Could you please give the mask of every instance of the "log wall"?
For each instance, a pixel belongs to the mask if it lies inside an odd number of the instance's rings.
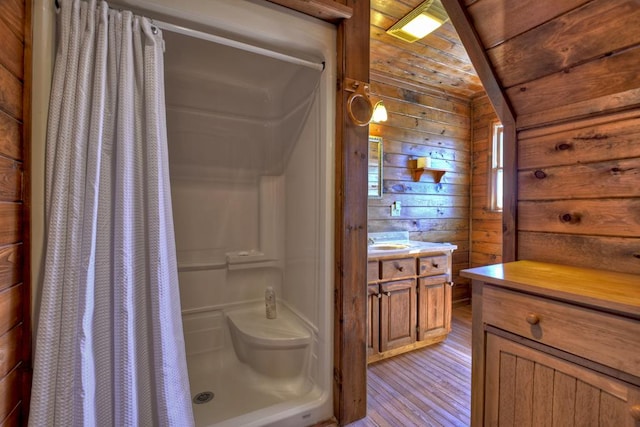
[[[473,154],[472,163],[471,217],[470,252],[470,267],[494,264],[502,262],[502,213],[490,210],[489,183],[490,155],[492,148],[492,126],[498,119],[494,110],[486,95],[472,99],[472,150]]]
[[[508,99],[516,117],[517,183],[517,258],[634,273],[640,273],[640,107],[640,30],[640,8],[636,0],[557,0],[505,2],[501,0],[459,0],[464,4],[468,21],[481,41],[503,93]]]
[[[469,227],[471,164],[471,105],[469,100],[445,94],[372,74],[371,83],[371,94],[374,99],[382,99],[388,112],[388,121],[380,124],[370,124],[369,134],[383,137],[383,195],[381,199],[368,199],[368,232],[393,231],[408,231],[411,239],[424,241],[449,242],[459,247],[453,254],[454,303],[469,299],[468,281],[458,275],[459,270],[469,267]],[[440,183],[436,183],[433,176],[425,172],[417,183],[413,181],[407,161],[422,156],[432,158],[432,167],[447,170]],[[400,217],[391,217],[391,205],[398,200],[402,206]]]
[[[28,186],[28,176],[25,172],[28,155],[26,136],[23,130],[28,129],[29,117],[28,96],[23,100],[23,93],[28,91],[30,70],[24,59],[30,55],[30,30],[24,23],[30,21],[30,5],[20,0],[0,0],[0,55],[0,426],[26,425],[30,380],[30,297],[28,276],[28,197],[25,190]]]

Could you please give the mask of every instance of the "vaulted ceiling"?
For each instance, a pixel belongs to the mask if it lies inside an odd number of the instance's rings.
[[[441,90],[446,94],[451,94],[465,98],[469,98],[484,93],[484,89],[456,32],[450,21],[424,38],[413,43],[409,43],[387,34],[386,30],[420,4],[424,0],[371,0],[370,31],[370,71],[372,79],[391,81],[395,80],[418,86],[428,86],[432,89]]]

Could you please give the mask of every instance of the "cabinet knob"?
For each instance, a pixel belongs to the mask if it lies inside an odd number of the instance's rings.
[[[401,272],[404,270],[404,267],[400,265],[396,264],[396,269]]]
[[[438,268],[439,265],[435,263],[432,263],[432,265],[434,268]]]
[[[526,321],[531,325],[537,325],[540,321],[540,319],[538,315],[534,313],[529,313],[526,317]]]
[[[378,299],[382,298],[382,294],[378,293],[376,294],[375,294]]]
[[[637,421],[640,421],[640,405],[635,405],[630,408],[630,413],[633,419]]]
[[[387,291],[383,293],[388,297],[392,296],[391,295],[391,292],[390,291]]]

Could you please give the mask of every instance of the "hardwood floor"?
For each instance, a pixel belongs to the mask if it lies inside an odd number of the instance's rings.
[[[350,427],[466,426],[470,425],[471,365],[471,305],[453,309],[452,331],[444,342],[369,365],[367,376],[367,417],[348,425]]]

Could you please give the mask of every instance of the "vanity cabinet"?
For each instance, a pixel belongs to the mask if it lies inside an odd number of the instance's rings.
[[[367,347],[368,361],[372,362],[444,340],[450,331],[451,325],[451,256],[450,252],[444,253],[389,256],[368,259],[368,305],[367,310],[368,332]]]
[[[516,426],[561,425],[640,426],[640,276],[527,261],[464,270],[461,274],[473,279],[472,426]]]

